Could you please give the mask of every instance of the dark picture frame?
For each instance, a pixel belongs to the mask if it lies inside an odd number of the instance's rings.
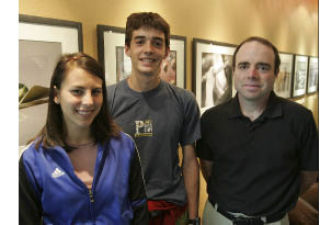
[[[292,91],[292,87],[294,68],[294,56],[293,54],[280,52],[279,54],[281,62],[278,75],[277,76],[274,85],[274,92],[279,96],[285,98],[291,98]]]
[[[319,61],[318,57],[309,56],[308,76],[307,89],[307,93],[310,94],[314,93],[318,91],[319,73]]]
[[[46,114],[50,81],[53,71],[59,57],[63,54],[73,53],[83,51],[82,23],[78,22],[63,20],[20,14],[19,17],[19,129],[19,145],[24,145],[33,137],[38,133],[45,123]]]
[[[195,38],[193,40],[193,83],[193,92],[195,93],[197,101],[199,105],[201,113],[210,108],[228,100],[236,93],[234,89],[232,74],[232,57],[237,45],[230,44]]]
[[[107,85],[112,85],[127,77],[131,71],[131,59],[124,53],[125,39],[125,29],[123,28],[105,25],[97,24],[98,50],[98,59],[105,70],[106,81]],[[161,66],[162,68],[160,76],[168,82],[181,88],[186,88],[186,36],[170,35],[170,52],[167,58],[163,61]]]
[[[307,81],[308,69],[308,56],[302,55],[295,55],[294,65],[294,69],[292,95],[293,98],[300,97],[306,94]]]
[[[64,20],[49,18],[34,16],[30,15],[20,14],[19,17],[19,39],[29,40],[48,41],[55,41],[63,43],[62,50],[62,54],[69,53],[79,52],[83,51],[83,42],[82,23],[73,21]],[[71,34],[72,31],[77,33],[76,37]],[[21,25],[26,26],[21,28]],[[71,31],[69,33],[66,31]]]

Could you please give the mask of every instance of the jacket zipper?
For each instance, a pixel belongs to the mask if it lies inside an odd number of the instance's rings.
[[[92,205],[94,203],[94,199],[92,189],[88,189],[89,192],[90,202]]]
[[[89,203],[92,219],[93,217],[93,225],[97,224],[96,223],[95,221],[94,206],[95,201],[94,197],[94,194],[96,179],[98,179],[97,176],[99,177],[99,174],[95,174],[93,178],[93,180],[91,188],[87,188],[89,197]],[[99,163],[99,169],[101,166],[101,159],[103,154],[100,153],[99,149],[99,145],[98,147],[98,154],[101,154],[102,155],[100,156],[98,155],[97,160],[98,162],[95,163]]]
[[[94,224],[95,224],[94,220],[95,222],[94,209],[93,210],[94,206],[93,205],[95,201],[94,198],[92,188],[88,188],[88,192],[90,201],[90,209]]]
[[[86,188],[88,189],[89,201],[90,201],[89,203],[92,219],[93,217],[93,225],[97,224],[96,223],[95,221],[94,206],[95,201],[94,196],[95,185],[98,174],[95,174],[93,178],[93,180],[91,188]],[[95,163],[99,163],[99,169],[101,165],[101,159],[102,155],[99,155],[102,153],[99,151],[100,147],[98,144],[98,151],[97,155],[98,153],[97,162]]]

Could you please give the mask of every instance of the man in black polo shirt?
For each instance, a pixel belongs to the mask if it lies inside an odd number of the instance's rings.
[[[289,224],[287,214],[295,205],[300,194],[304,192],[318,178],[318,132],[311,111],[296,103],[276,96],[272,89],[279,70],[280,60],[278,51],[274,45],[267,40],[259,37],[251,37],[242,42],[236,49],[233,58],[233,71],[237,95],[231,100],[206,111],[201,118],[201,125],[202,137],[197,144],[197,154],[200,159],[202,172],[207,183],[208,200],[204,211],[203,220],[204,225],[259,224],[285,225]]]

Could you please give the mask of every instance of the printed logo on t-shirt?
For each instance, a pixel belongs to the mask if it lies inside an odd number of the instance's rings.
[[[153,134],[152,124],[152,120],[145,120],[143,121],[141,120],[137,120],[135,121],[136,127],[135,137],[148,136],[152,136]]]

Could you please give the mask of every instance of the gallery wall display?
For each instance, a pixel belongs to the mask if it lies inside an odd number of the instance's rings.
[[[217,105],[230,99],[235,91],[233,90],[232,73],[232,57],[236,47],[236,45],[222,43],[199,39],[193,39],[193,90],[194,92],[202,113],[209,108]]]
[[[279,70],[279,72],[275,81],[274,88],[275,93],[279,96],[283,97],[284,98],[289,98],[291,97],[292,79],[293,75],[294,55],[292,54],[283,53],[279,53],[280,58],[281,62]]]
[[[112,85],[124,79],[130,75],[131,71],[131,60],[125,53],[125,29],[117,27],[102,25],[97,25],[98,49],[98,54],[99,62],[104,66],[107,85]],[[161,68],[160,77],[164,80],[172,84],[185,89],[186,83],[186,37],[174,35],[170,35],[170,52],[167,58],[162,61]]]
[[[62,54],[78,52],[83,50],[82,33],[82,27],[81,23],[77,22],[45,18],[27,15],[19,15],[19,110],[19,144],[24,145],[28,140],[36,135],[44,124],[47,111],[48,90],[50,83],[50,79],[57,61]]]
[[[319,71],[318,64],[319,66],[318,58],[316,57],[309,57],[309,62],[308,79],[307,92],[308,94],[316,92],[318,89],[318,83]]]
[[[295,58],[294,72],[293,83],[292,97],[296,97],[303,96],[306,92],[307,81],[308,63],[308,56],[296,55]]]

